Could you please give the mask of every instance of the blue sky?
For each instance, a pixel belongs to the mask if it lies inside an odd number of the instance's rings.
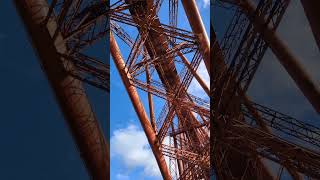
[[[112,104],[110,113],[111,127],[110,131],[111,133],[111,179],[119,180],[132,179],[162,179],[160,175],[152,153],[150,149],[143,131],[142,131],[141,126],[127,94],[111,57],[111,86],[110,103]],[[210,13],[210,7],[208,3],[210,1],[202,0],[197,1],[199,9],[208,33],[209,33]],[[178,28],[180,27],[191,31],[181,3],[179,0]],[[162,23],[168,24],[168,11],[167,9],[169,1],[165,0],[160,11],[159,16]],[[128,57],[129,49],[121,41],[117,41],[124,57]],[[155,99],[157,103],[156,108],[156,115],[162,109],[163,101]],[[146,104],[147,99],[146,94],[139,91],[142,101]],[[203,64],[198,72],[201,75],[206,73]],[[137,33],[132,29],[126,29],[130,36]],[[202,94],[195,88],[193,88],[195,94]],[[197,87],[197,83],[193,82],[190,86]],[[203,76],[208,81],[209,81],[207,77]],[[146,110],[148,111],[147,105]]]
[[[1,101],[0,108],[1,117],[0,134],[0,180],[18,180],[25,179],[48,180],[67,179],[88,180],[89,178],[65,122],[46,79],[41,69],[37,58],[26,34],[20,19],[17,14],[12,1],[1,1],[0,10],[1,14],[0,19],[1,23],[0,30],[0,55],[1,59],[0,72],[1,91],[0,96]],[[104,133],[108,136],[107,127],[107,114],[109,109],[107,105],[107,93],[88,87],[88,93],[96,114],[104,129]],[[103,49],[95,54],[100,54],[106,50]]]
[[[51,90],[43,73],[21,22],[11,1],[3,1],[0,7],[2,25],[0,27],[0,55],[2,62],[0,67],[1,89],[0,97],[1,101],[0,150],[0,180],[38,179],[54,180],[59,179],[71,179],[88,180],[87,175],[61,113],[56,103]],[[134,110],[115,67],[111,59],[111,93],[110,104],[111,132],[114,142],[123,142],[114,144],[119,153],[114,153],[111,157],[111,179],[160,179],[146,140]],[[249,94],[256,102],[273,107],[278,110],[313,124],[320,125],[320,119],[281,66],[269,50],[268,51],[249,90]],[[320,79],[320,74],[318,68],[320,64],[320,54],[317,48],[299,2],[293,0],[278,30],[281,37],[288,45],[318,83]],[[93,88],[87,87],[89,96],[106,135],[109,135],[107,125],[108,103],[107,94]],[[206,29],[209,29],[210,8],[204,4],[204,0],[197,0]],[[183,27],[187,25],[187,20],[183,11],[179,11],[179,26]],[[225,22],[225,16],[219,16],[214,22]],[[167,17],[165,9],[162,9],[160,15],[163,20]],[[222,35],[223,29],[216,28],[218,37]],[[163,107],[159,104],[158,111]],[[141,100],[146,101],[145,95]],[[103,52],[99,50],[95,54]]]
[[[250,86],[248,93],[252,100],[263,105],[267,106],[296,118],[320,127],[320,119],[318,115],[287,73],[270,50],[267,51]],[[319,85],[320,79],[319,66],[320,68],[320,53],[311,32],[310,27],[306,18],[302,7],[299,1],[291,1],[291,2],[281,22],[277,32],[283,42],[288,46],[291,51],[299,60],[308,73],[312,75],[314,81]],[[225,27],[227,24],[230,16],[218,8],[212,10],[214,26],[218,39],[221,39],[224,34]],[[285,177],[282,179],[289,179],[287,172]]]

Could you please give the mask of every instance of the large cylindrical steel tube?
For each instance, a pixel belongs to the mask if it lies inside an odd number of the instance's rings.
[[[182,3],[187,16],[191,27],[193,32],[196,36],[198,40],[201,52],[209,75],[210,75],[210,42],[201,17],[195,0],[182,0]]]
[[[110,34],[110,51],[114,62],[118,70],[129,96],[143,128],[156,160],[159,167],[162,175],[165,180],[171,180],[172,178],[170,174],[169,170],[167,166],[163,155],[160,150],[160,144],[158,140],[155,132],[151,124],[147,114],[137,92],[136,88],[129,82],[131,78],[126,67],[125,68],[125,63],[120,52],[120,50],[112,34]]]
[[[78,80],[69,75],[68,70],[76,70],[72,63],[60,55],[67,52],[67,47],[60,33],[54,39],[53,37],[57,29],[57,24],[54,18],[51,18],[45,21],[49,10],[49,8],[46,0],[16,0],[15,3],[18,11],[22,19],[31,38],[31,41],[38,56],[43,69],[55,94],[59,105],[65,117],[65,119],[69,127],[76,142],[77,147],[91,177],[95,180],[104,180],[109,179],[109,157],[108,149],[101,127],[100,127],[87,97],[81,81]]]
[[[298,87],[304,95],[309,101],[317,112],[320,113],[320,92],[319,85],[313,82],[312,78],[309,74],[303,67],[299,61],[292,53],[289,49],[281,40],[276,33],[269,28],[265,26],[265,21],[263,17],[259,16],[254,16],[255,10],[253,3],[249,0],[243,0],[238,2],[239,5],[250,19],[253,24],[255,29],[262,34],[263,38],[268,44],[275,55],[279,61],[286,70],[291,77],[295,82]]]
[[[301,0],[301,3],[304,9],[305,13],[310,25],[312,31],[317,44],[319,49],[320,49],[320,10],[319,12],[320,5],[320,1],[318,0]]]

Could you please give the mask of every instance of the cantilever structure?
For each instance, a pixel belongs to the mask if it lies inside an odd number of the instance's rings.
[[[291,0],[217,0],[211,5],[221,10],[227,17],[232,17],[223,37],[218,40],[215,33],[216,25],[212,22],[210,27],[211,43],[208,37],[196,4],[196,0],[113,0],[109,10],[109,1],[95,0],[90,1],[78,0],[52,0],[49,5],[46,0],[15,0],[16,6],[25,24],[44,71],[56,96],[90,176],[95,180],[109,180],[109,155],[107,143],[87,97],[83,82],[100,89],[104,92],[109,92],[109,68],[106,57],[102,60],[92,55],[90,49],[101,48],[100,52],[105,51],[101,45],[107,43],[110,34],[110,52],[143,128],[164,180],[178,179],[182,180],[199,179],[209,180],[213,176],[219,179],[281,179],[285,172],[295,180],[310,179],[320,179],[320,128],[296,119],[252,101],[246,93],[267,49],[271,50],[316,112],[320,113],[320,95],[319,86],[313,82],[311,77],[276,33],[277,28]],[[319,47],[319,13],[315,7],[320,4],[315,1],[301,0],[316,41]],[[200,98],[189,92],[189,88],[192,80],[198,83],[204,95]],[[186,26],[179,27],[178,9],[183,9],[190,26],[189,31]],[[198,68],[202,62],[210,78],[210,87],[198,73]],[[165,10],[169,18],[167,25],[160,16]],[[141,101],[143,94],[148,99],[147,104]],[[158,110],[161,103],[165,104],[162,109]]]
[[[280,39],[275,32],[290,2],[286,0],[263,0],[252,2],[248,0],[230,1],[216,1],[216,3],[230,11],[233,17],[223,39],[217,42],[213,25],[211,27],[211,62],[206,61],[206,44],[201,37],[206,34],[201,30],[201,20],[197,15],[195,1],[182,1],[193,32],[186,32],[176,27],[175,11],[172,11],[178,1],[169,1],[169,26],[161,23],[157,14],[162,1],[119,1],[112,6],[111,15],[111,27],[113,34],[117,35],[118,39],[111,34],[111,53],[147,136],[164,179],[208,179],[210,174],[218,179],[274,179],[283,177],[284,172],[288,172],[293,179],[312,178],[320,178],[320,166],[318,149],[319,143],[320,128],[296,119],[267,107],[263,106],[251,101],[246,92],[267,49],[270,48],[317,112],[319,112],[319,92],[318,87],[290,51]],[[198,75],[193,60],[190,64],[183,52],[192,52],[183,50],[191,46],[183,46],[189,42],[201,48],[199,52],[201,58],[210,70],[211,85],[210,92],[211,101],[210,112],[206,108],[206,101],[190,95],[185,91],[189,84],[184,82],[184,78],[176,75],[177,65],[182,62],[187,70],[190,78],[194,77],[202,87],[205,93],[210,90]],[[160,114],[158,122],[154,121],[152,94],[165,99],[169,107]],[[147,92],[149,101],[149,117],[140,99],[137,88]],[[130,25],[138,29],[137,37],[134,41],[118,23]],[[125,62],[117,43],[123,40],[130,48],[130,52]],[[173,143],[168,145],[163,140],[165,136],[172,138]],[[192,114],[187,111],[196,112],[200,117],[197,123]],[[165,161],[165,157],[169,157],[173,162],[173,166]],[[210,150],[210,164],[206,161]],[[150,72],[157,75],[151,79]],[[276,173],[272,166],[279,167]],[[166,134],[171,125],[172,132]],[[211,117],[210,125],[208,121],[209,113]],[[210,144],[207,139],[211,134]],[[172,119],[176,113],[176,120]],[[196,57],[197,51],[192,55]],[[195,39],[190,38],[193,34]],[[210,133],[206,132],[210,128]]]
[[[25,24],[33,45],[38,55],[40,62],[54,92],[77,145],[78,149],[91,178],[97,180],[105,180],[109,178],[109,156],[108,147],[104,135],[91,106],[82,83],[85,82],[98,88],[106,92],[109,90],[109,72],[107,62],[107,56],[103,59],[98,60],[89,53],[88,49],[100,47],[94,46],[96,42],[108,43],[103,37],[107,37],[109,28],[109,21],[107,17],[108,2],[104,1],[60,0],[53,0],[49,6],[47,0],[16,0],[15,2],[17,9]],[[104,52],[106,47],[102,47],[99,51]]]
[[[110,23],[111,30],[110,45],[111,54],[135,109],[148,140],[161,172],[163,179],[209,179],[209,111],[209,87],[197,73],[198,66],[202,62],[209,73],[210,69],[210,43],[197,7],[195,0],[172,0],[163,2],[158,0],[154,1],[145,0],[139,1],[125,0],[127,1],[115,1],[111,4]],[[202,99],[189,93],[188,88],[194,76],[208,98]],[[182,6],[189,21],[191,32],[178,26],[178,9]],[[142,102],[137,89],[142,89],[141,96],[146,95],[148,99],[147,110]],[[161,111],[158,110],[160,98],[165,104]],[[129,27],[135,30],[137,34],[127,33]],[[121,54],[129,49],[129,57]],[[119,43],[128,45],[120,50]],[[165,17],[158,14],[162,9]],[[169,19],[168,25],[162,22]],[[158,119],[154,116],[158,112]],[[154,98],[158,99],[155,104]]]
[[[167,180],[176,179],[209,179],[209,127],[209,104],[208,100],[209,87],[197,73],[198,65],[203,62],[209,73],[210,61],[210,43],[198,10],[195,0],[179,0],[160,1],[145,0],[139,1],[127,0],[125,1],[114,1],[110,7],[111,28],[110,47],[110,52],[122,79],[148,140],[157,162],[163,178]],[[208,99],[201,99],[189,93],[188,88],[194,76]],[[178,11],[180,2],[185,11],[192,31],[179,27],[178,18]],[[169,18],[169,24],[164,24],[158,11],[165,5],[169,6],[163,8]],[[137,89],[142,90],[141,96],[146,95],[148,99],[147,109],[142,102]],[[155,115],[160,104],[159,99],[165,104],[156,120]],[[129,34],[127,25],[131,26],[137,32]],[[130,53],[126,58],[123,52]],[[125,49],[123,44],[128,45]]]
[[[211,159],[212,170],[218,179],[281,179],[284,172],[288,172],[292,179],[298,180],[308,178],[320,179],[320,156],[319,152],[320,128],[293,118],[289,116],[253,102],[245,94],[267,49],[270,48],[281,64],[313,107],[315,111],[319,113],[320,97],[319,86],[313,82],[306,70],[302,67],[297,59],[280,39],[275,32],[291,0],[261,0],[257,1],[247,0],[218,0],[212,6],[218,8],[228,16],[232,17],[229,25],[222,39],[217,40],[214,29],[219,25],[211,25],[212,46],[211,53],[212,57],[211,76]],[[313,11],[309,17],[311,21],[318,18]],[[313,28],[316,36],[316,27],[314,23]]]

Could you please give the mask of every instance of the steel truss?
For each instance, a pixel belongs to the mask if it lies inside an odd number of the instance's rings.
[[[67,0],[53,0],[50,5],[47,17],[46,22],[53,18],[57,20],[57,28],[53,36],[54,40],[60,32],[64,40],[63,41],[68,47],[68,52],[59,55],[73,63],[76,68],[74,71],[70,70],[67,72],[71,75],[80,80],[105,91],[109,91],[109,66],[106,62],[107,59],[100,59],[90,54],[86,54],[87,50],[99,42],[107,40],[109,36],[109,1],[103,1],[97,0],[91,1],[79,0],[75,1]],[[103,48],[107,49],[109,47],[105,46]]]
[[[113,59],[123,80],[149,141],[151,147],[157,160],[161,172],[164,179],[209,179],[210,156],[209,155],[209,125],[210,109],[208,98],[204,99],[191,94],[187,90],[195,76],[205,89],[204,93],[209,93],[209,89],[197,73],[197,69],[202,61],[204,63],[204,53],[199,35],[194,32],[179,28],[178,15],[178,8],[180,1],[176,0],[165,1],[168,5],[168,10],[169,24],[163,24],[158,16],[158,12],[164,3],[160,0],[150,1],[127,1],[118,1],[111,5],[110,13],[112,34],[111,37],[110,48]],[[140,102],[139,96],[136,89],[140,89],[148,95],[148,108],[151,115],[147,116],[143,106]],[[155,98],[162,99],[165,103],[157,119],[155,118],[156,110]],[[124,62],[118,44],[126,44],[130,51],[128,56]],[[128,32],[128,25],[137,30],[136,37],[134,37]],[[192,1],[181,1],[185,9]],[[116,34],[117,39],[113,38]],[[153,130],[148,131],[149,127]],[[191,57],[191,61],[187,59]]]
[[[276,175],[280,179],[283,173],[283,169],[287,170],[293,179],[311,178],[320,179],[319,132],[320,128],[295,119],[289,116],[253,102],[248,98],[245,94],[267,48],[270,47],[291,76],[317,111],[319,100],[317,96],[318,92],[315,88],[308,91],[304,86],[313,84],[307,74],[274,33],[290,1],[286,0],[260,0],[255,7],[250,0],[230,1],[226,0],[217,1],[212,6],[220,6],[232,11],[233,17],[222,41],[217,39],[212,24],[211,35],[213,39],[211,53],[213,60],[211,68],[211,166],[212,173],[219,179],[274,179]],[[267,159],[279,165],[279,172],[275,175],[265,164]],[[305,85],[297,79],[304,79]],[[286,64],[285,59],[290,61],[290,65]],[[284,49],[286,56],[280,53]],[[302,72],[302,77],[296,74]]]
[[[39,57],[41,65],[53,89],[60,107],[70,128],[80,154],[91,178],[97,180],[105,180],[109,178],[109,150],[104,135],[93,110],[87,97],[85,89],[81,83],[83,82],[100,89],[105,93],[109,92],[109,71],[108,58],[107,54],[98,57],[91,55],[106,52],[107,47],[106,43],[109,36],[109,1],[93,0],[89,1],[81,0],[52,0],[50,6],[46,0],[16,0],[15,2],[19,13],[25,24],[31,38],[32,43]]]

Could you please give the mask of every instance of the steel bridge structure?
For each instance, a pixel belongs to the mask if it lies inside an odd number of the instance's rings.
[[[91,0],[93,1],[77,0],[15,0],[15,5],[25,25],[33,46],[39,58],[41,66],[53,90],[59,105],[75,141],[78,150],[90,177],[95,180],[104,180],[109,179],[109,148],[100,124],[90,103],[84,83],[100,89],[102,93],[109,93],[109,69],[108,54],[97,56],[97,52],[106,52],[108,43],[109,33],[109,19],[108,13],[109,1]]]
[[[202,62],[208,75],[210,64],[210,43],[195,0],[171,0],[167,1],[155,0],[130,0],[120,1],[111,1],[110,10],[110,52],[143,128],[162,175],[163,179],[209,179],[210,165],[210,137],[209,133],[210,125],[209,87],[196,70]],[[198,97],[187,91],[194,77],[200,86],[205,97]],[[179,10],[185,13],[189,23],[189,29],[179,26]],[[142,97],[148,98],[148,103],[143,103]],[[165,15],[168,19],[162,18],[161,13]]]
[[[315,111],[319,113],[320,97],[319,85],[313,82],[310,76],[290,50],[277,34],[276,30],[291,0],[218,0],[212,3],[213,8],[224,9],[225,16],[231,16],[230,21],[222,39],[217,39],[215,30],[218,25],[213,23],[220,14],[214,14],[213,21],[211,25],[211,83],[211,150],[211,172],[219,179],[283,179],[287,173],[293,179],[298,180],[307,179],[320,179],[320,155],[319,150],[320,128],[289,116],[254,102],[245,94],[264,56],[268,47],[293,80]],[[320,18],[311,7],[318,3],[302,0],[301,2],[305,10],[316,40],[319,34],[315,20]]]
[[[109,93],[109,71],[108,56],[95,57],[96,51],[105,52],[110,45],[110,53],[132,103],[158,165],[162,176],[166,180],[177,179],[181,180],[200,179],[263,179],[281,179],[286,172],[293,180],[312,179],[320,179],[320,127],[296,119],[271,108],[252,101],[248,95],[247,91],[268,48],[271,50],[316,112],[320,113],[320,94],[319,85],[313,82],[312,78],[277,34],[277,29],[291,0],[221,0],[211,1],[211,7],[224,9],[225,15],[232,17],[222,39],[218,39],[215,32],[215,11],[211,17],[210,34],[210,41],[195,0],[112,0],[111,2],[102,0],[15,0],[16,7],[24,23],[43,70],[47,77],[75,141],[81,157],[92,179],[97,180],[109,180],[109,147],[86,93],[83,83],[96,87],[104,93]],[[319,47],[320,28],[319,1],[301,0],[307,18],[316,41]],[[199,85],[204,96],[197,96],[189,91],[193,81]],[[202,62],[210,79],[210,86],[197,71]],[[188,25],[180,26],[179,11],[183,11]],[[148,103],[142,102],[144,94]],[[168,18],[163,20],[164,12]]]

